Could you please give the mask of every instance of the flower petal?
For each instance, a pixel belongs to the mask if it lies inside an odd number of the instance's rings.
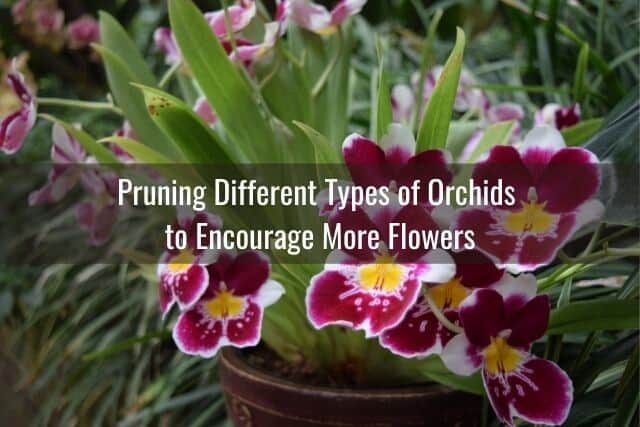
[[[223,325],[222,321],[212,319],[206,316],[198,306],[182,313],[179,317],[177,323],[174,327],[172,335],[175,342],[180,351],[186,354],[200,356],[206,358],[212,357],[216,354],[222,343]]]
[[[310,321],[318,329],[329,324],[347,326],[357,330],[364,330],[367,337],[377,336],[384,330],[395,326],[402,321],[407,311],[412,307],[416,300],[421,286],[417,280],[411,279],[404,282],[399,290],[391,294],[368,292],[350,281],[343,272],[333,270],[321,272],[312,278],[311,283],[307,291],[306,300],[307,313]]]
[[[394,86],[393,85],[390,98],[392,109],[393,120],[397,122],[409,123],[413,115],[413,111],[415,104],[415,98],[411,87],[405,84],[399,84]]]
[[[321,34],[326,32],[330,32],[332,25],[332,18],[331,14],[324,6],[309,2],[308,0],[290,0],[290,17],[295,23],[301,27]]]
[[[504,188],[511,185],[514,189],[514,196],[517,202],[528,200],[528,194],[529,190],[534,184],[530,171],[524,163],[519,152],[513,146],[495,146],[490,150],[487,158],[475,166],[473,172],[473,178],[476,183],[483,185],[486,179],[486,186],[497,186],[501,180]],[[494,204],[493,207],[499,207]]]
[[[158,268],[161,286],[163,286],[170,291],[172,296],[178,303],[181,310],[185,310],[194,306],[204,294],[209,284],[209,273],[206,267],[198,264],[194,264],[187,267],[183,271],[176,273],[170,272],[171,257],[162,256],[167,259],[166,263],[161,263]]]
[[[492,289],[477,289],[462,302],[459,308],[460,318],[464,328],[465,334],[471,343],[480,348],[484,348],[488,346],[492,337],[496,337],[504,329],[505,323],[505,310],[502,296]]]
[[[237,3],[227,8],[228,15],[232,32],[237,32],[245,28],[252,20],[256,13],[256,5],[254,0],[239,0]],[[226,15],[224,10],[219,10],[217,11],[205,13],[205,18],[215,35],[219,38],[227,37]]]
[[[537,292],[537,280],[533,274],[521,274],[516,277],[509,274],[505,274],[500,281],[490,287],[499,293],[503,298],[507,318],[510,319],[527,304],[530,300],[534,298]]]
[[[453,337],[446,345],[442,351],[441,358],[447,368],[457,375],[468,376],[480,369],[483,360],[479,349],[470,342],[463,332]]]
[[[257,294],[254,299],[258,305],[264,308],[273,304],[276,303],[285,292],[284,287],[278,282],[273,280],[269,280],[261,286]]]
[[[230,345],[241,348],[257,345],[259,343],[263,316],[263,311],[259,304],[249,301],[247,306],[244,311],[242,317],[238,318],[228,319],[226,323],[226,332],[224,336]],[[224,338],[222,343],[225,344]]]
[[[578,147],[569,147],[557,151],[552,157],[542,173],[536,185],[538,198],[546,203],[545,210],[551,213],[559,213],[573,211],[597,193],[601,180],[597,157],[589,151]]]
[[[344,160],[349,170],[355,184],[362,186],[386,186],[389,182],[391,178],[387,169],[387,164],[385,152],[374,142],[357,134],[353,134],[346,138],[343,144],[342,149]]]
[[[354,15],[360,12],[368,0],[340,0],[336,5],[331,11],[331,21],[333,25],[338,25],[340,24],[349,17]]]
[[[380,344],[395,354],[408,358],[417,357],[425,357],[431,354],[439,354],[442,350],[443,346],[447,344],[455,334],[442,325],[430,309],[425,300],[421,297],[407,313],[401,323],[394,327],[386,330],[379,337]],[[457,314],[451,310],[445,314],[454,323],[457,319]]]
[[[555,363],[529,355],[516,370],[505,374],[498,374],[493,376],[483,369],[483,380],[490,401],[499,420],[510,426],[514,426],[513,417],[518,417],[533,424],[560,425],[566,421],[573,398],[573,388],[570,378]]]
[[[461,209],[456,215],[453,226],[455,230],[469,230],[474,232],[474,239],[477,249],[501,263],[506,263],[511,257],[515,253],[518,241],[517,237],[508,233],[496,230],[498,227],[497,219],[493,215],[494,211],[487,209],[475,208]]]
[[[511,333],[507,340],[510,346],[525,348],[544,335],[548,325],[550,310],[549,295],[539,295],[530,301],[520,310],[516,314],[513,319],[509,319],[508,324],[510,325]]]
[[[270,273],[270,266],[268,257],[262,253],[257,251],[247,251],[238,255],[224,273],[224,280],[229,289],[231,289],[235,295],[250,295],[256,293],[267,280]]]

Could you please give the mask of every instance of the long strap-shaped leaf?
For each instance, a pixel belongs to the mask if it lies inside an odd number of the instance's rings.
[[[449,57],[444,66],[443,70],[431,95],[424,113],[421,120],[417,140],[417,152],[429,149],[440,149],[445,147],[460,75],[463,62],[463,55],[465,44],[465,36],[463,31],[458,27],[455,45]]]
[[[96,45],[93,47],[101,54],[105,67],[109,86],[117,104],[121,108],[142,142],[169,157],[179,161],[179,153],[171,142],[158,128],[148,115],[142,94],[130,85],[141,80],[138,73],[133,71],[124,61],[124,60],[107,47]]]
[[[222,46],[211,30],[198,8],[189,0],[170,0],[169,11],[171,26],[183,56],[203,92],[215,111],[231,139],[251,161],[266,162],[276,160],[281,149],[275,146],[274,136],[268,121],[262,114],[252,90],[235,65],[231,62]]]

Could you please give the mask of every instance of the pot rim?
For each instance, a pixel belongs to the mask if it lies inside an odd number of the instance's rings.
[[[424,397],[431,394],[438,395],[464,392],[453,389],[441,384],[436,383],[420,385],[413,385],[392,387],[388,386],[382,387],[365,387],[361,388],[349,387],[336,387],[305,384],[275,376],[252,366],[241,357],[241,350],[230,348],[224,348],[220,353],[220,362],[235,375],[241,376],[248,380],[259,382],[268,386],[284,389],[298,393],[319,396],[349,398],[353,399],[364,398],[381,398],[388,399],[414,397]]]

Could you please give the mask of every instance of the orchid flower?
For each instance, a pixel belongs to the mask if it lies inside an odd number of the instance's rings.
[[[442,351],[442,360],[451,371],[458,375],[470,375],[481,368],[484,386],[492,406],[499,420],[509,426],[514,426],[513,418],[518,417],[533,424],[560,425],[566,420],[572,402],[573,387],[568,375],[554,363],[534,356],[529,351],[532,343],[544,335],[547,328],[550,309],[548,295],[535,296],[537,286],[535,278],[528,273],[514,279],[506,286],[493,289],[477,289],[461,304],[459,313],[464,332],[451,339]]]
[[[76,207],[76,219],[80,227],[89,233],[89,242],[91,245],[98,246],[103,244],[107,241],[118,218],[118,213],[121,208],[116,205],[118,176],[111,171],[97,170],[83,172],[80,176],[81,181],[84,187],[90,195],[88,199],[80,203]],[[95,159],[89,157],[88,162],[95,162]]]
[[[186,249],[168,249],[161,255],[157,269],[159,280],[160,297],[159,299],[161,311],[164,317],[176,301],[181,311],[191,308],[197,303],[207,289],[209,282],[209,272],[206,267],[214,261],[218,254],[214,251],[206,251],[198,250],[196,243],[197,233],[196,228],[199,223],[206,223],[208,231],[222,228],[222,220],[216,215],[205,212],[194,213],[185,209],[179,209],[177,218],[173,225],[173,230],[183,230],[187,232],[188,240]],[[177,247],[174,241],[173,248]]]
[[[580,227],[599,218],[603,212],[603,205],[594,198],[600,186],[601,177],[597,156],[582,148],[566,146],[562,136],[557,130],[548,126],[540,126],[529,132],[519,150],[512,146],[494,146],[486,158],[475,166],[473,173],[473,181],[491,186],[502,180],[505,186],[511,186],[514,190],[515,205],[468,207],[458,212],[453,225],[455,229],[474,230],[476,247],[513,272],[530,271],[553,260],[556,253]]]
[[[236,255],[232,253],[222,253],[217,261],[207,267],[208,277],[206,289],[194,305],[181,313],[173,330],[173,337],[176,344],[183,353],[209,358],[214,356],[221,347],[230,346],[241,348],[257,345],[260,340],[261,327],[265,307],[275,303],[284,293],[284,288],[278,282],[269,279],[270,267],[268,258],[260,252],[248,251]]]
[[[235,50],[226,31],[224,10],[205,13],[206,18],[213,32],[219,40],[231,60],[243,64],[248,69],[252,66],[253,62],[260,58],[274,46],[278,38],[284,32],[287,7],[287,2],[277,2],[276,21],[264,24],[264,34],[262,42],[256,43],[240,36],[234,36]],[[154,33],[154,41],[159,50],[165,54],[165,60],[167,64],[172,65],[177,64],[183,59],[172,31],[167,27],[160,27]],[[251,0],[241,0],[227,10],[230,15],[232,29],[234,33],[243,30],[255,15],[255,2]]]
[[[47,183],[40,189],[33,192],[29,195],[29,204],[32,205],[44,203],[55,203],[61,200],[67,193],[77,182],[82,172],[80,165],[86,161],[86,152],[79,142],[74,138],[59,124],[55,123],[52,129],[52,134],[53,144],[51,150],[52,169],[49,173]]]
[[[36,99],[34,95],[25,83],[24,75],[18,71],[15,60],[12,65],[12,69],[7,76],[7,81],[10,88],[20,103],[20,107],[16,110],[3,117],[0,122],[0,150],[7,154],[14,154],[20,149],[27,135],[34,125],[37,117],[37,108]]]
[[[540,110],[537,111],[535,115],[535,125],[549,125],[554,127],[559,130],[573,126],[579,122],[581,118],[581,110],[579,104],[575,103],[567,107],[564,107],[558,104],[552,103],[546,105]]]
[[[439,150],[427,150],[416,154],[416,142],[410,129],[400,124],[391,124],[387,135],[382,138],[379,145],[372,141],[357,134],[353,134],[344,141],[342,150],[344,159],[354,183],[361,186],[387,186],[396,192],[400,186],[410,186],[417,180],[421,182],[419,195],[421,203],[427,201],[427,185],[430,180],[439,179],[445,184],[451,183],[452,175],[447,166],[448,156],[446,152]]]
[[[235,4],[227,8],[227,12],[231,29],[235,33],[247,27],[256,14],[256,5],[254,0],[238,0]],[[217,11],[208,12],[204,15],[210,27],[216,36],[221,39],[228,36],[226,21],[225,10],[222,9]]]
[[[392,248],[387,238],[390,223],[402,223],[410,230],[433,230],[439,228],[427,211],[419,206],[399,206],[397,199],[386,206],[373,206],[364,208],[336,210],[329,216],[329,224],[334,231],[339,225],[343,233],[350,231],[377,230],[384,239],[378,246],[351,250],[334,250],[328,257],[323,271],[312,278],[306,297],[307,315],[314,327],[319,328],[329,325],[341,325],[364,331],[367,337],[378,336],[384,331],[399,324],[419,297],[423,282],[442,283],[450,280],[455,271],[451,257],[443,250],[404,250]]]
[[[481,111],[480,118],[480,128],[473,133],[464,147],[458,160],[460,162],[465,162],[469,161],[480,141],[484,135],[484,131],[487,126],[501,122],[510,121],[514,123],[511,133],[510,142],[515,142],[520,135],[521,129],[521,121],[524,117],[524,110],[520,105],[509,102],[504,102],[496,105],[489,105],[486,109]]]
[[[290,0],[290,18],[299,26],[308,30],[324,36],[333,34],[338,30],[338,26],[348,18],[360,12],[368,0],[340,0],[330,12],[324,6],[316,4],[307,0]]]
[[[98,42],[100,37],[100,31],[98,22],[91,15],[84,15],[68,24],[66,32],[69,49],[81,49],[90,45],[91,43]]]
[[[455,334],[439,320],[431,305],[432,303],[452,324],[458,324],[458,313],[459,307],[471,293],[474,289],[485,288],[498,284],[501,280],[508,280],[502,269],[498,269],[489,258],[476,250],[467,250],[460,252],[449,252],[456,265],[455,275],[445,283],[426,284],[426,289],[430,303],[425,295],[421,295],[414,306],[409,310],[400,324],[383,332],[379,339],[381,346],[387,348],[395,354],[408,358],[415,357],[425,357],[431,354],[439,354],[442,349]]]

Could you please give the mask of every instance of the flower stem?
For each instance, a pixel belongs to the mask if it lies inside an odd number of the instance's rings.
[[[59,98],[54,98],[40,97],[36,99],[39,105],[64,107],[84,109],[85,110],[103,110],[112,112],[116,114],[123,115],[121,110],[110,102],[97,102],[74,100]]]
[[[463,328],[455,324],[449,320],[435,303],[431,297],[431,296],[429,291],[427,287],[424,295],[427,302],[431,310],[439,321],[448,329],[453,332],[458,334],[463,332]]]
[[[163,90],[166,86],[172,79],[183,64],[183,61],[178,61],[178,62],[172,65],[165,73],[162,77],[159,83],[159,88]]]
[[[337,64],[340,58],[342,53],[343,41],[342,33],[341,29],[338,29],[337,34],[338,48],[336,52],[316,83],[311,92],[312,98],[316,98],[322,90],[327,82],[330,76]]]

